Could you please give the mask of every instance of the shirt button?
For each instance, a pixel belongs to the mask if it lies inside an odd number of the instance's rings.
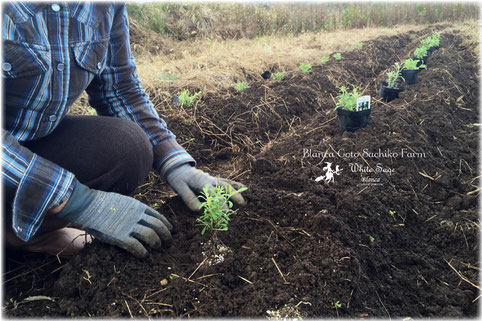
[[[56,12],[58,12],[60,10],[60,6],[58,4],[54,3],[53,5],[52,3],[51,9]]]
[[[102,66],[101,62],[100,61],[97,65],[97,69],[99,69],[100,70]]]
[[[6,62],[5,61],[2,65],[2,70],[6,71],[7,72],[11,70],[12,68],[10,63]]]
[[[59,63],[57,66],[57,70],[59,71],[63,71],[65,69],[65,65],[63,63]]]
[[[49,117],[49,121],[54,122],[57,120],[57,116],[55,115],[50,115]]]

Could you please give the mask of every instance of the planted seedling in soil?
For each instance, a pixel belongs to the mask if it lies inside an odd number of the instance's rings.
[[[312,71],[312,65],[308,63],[302,63],[299,65],[299,69],[303,72],[308,73]]]
[[[337,107],[335,109],[337,112],[341,132],[348,131],[352,132],[358,129],[366,126],[370,117],[371,110],[370,103],[370,96],[360,96],[362,95],[354,85],[352,92],[349,92],[345,86],[339,87],[340,93],[337,97],[338,101]]]
[[[338,52],[338,53],[333,54],[333,58],[337,60],[342,60],[343,58],[341,54],[341,53]]]
[[[273,74],[272,73],[272,78],[277,81],[279,81],[283,80],[285,75],[284,74],[283,72],[278,72]]]
[[[323,56],[321,59],[321,64],[325,64],[329,61],[329,57],[327,56]]]
[[[180,104],[183,108],[184,106],[188,107],[192,106],[195,100],[199,98],[202,92],[200,91],[197,92],[192,95],[191,96],[188,90],[184,90],[179,94],[178,99]]]
[[[353,111],[357,110],[356,109],[357,100],[361,95],[356,87],[353,87],[353,89],[351,93],[346,90],[348,89],[344,86],[340,86],[342,87],[339,87],[340,93],[336,98],[338,99],[338,106],[334,109],[341,107],[346,110]]]
[[[362,42],[358,43],[358,44],[354,46],[354,49],[362,49],[363,47],[363,42]]]
[[[203,254],[207,260],[208,265],[211,265],[223,262],[225,253],[230,252],[230,249],[226,246],[218,239],[217,234],[218,231],[227,231],[231,215],[235,212],[232,208],[233,204],[229,199],[236,194],[244,191],[248,188],[244,187],[234,191],[230,185],[227,189],[222,186],[213,187],[209,185],[205,185],[199,197],[201,201],[200,209],[203,214],[195,221],[202,227],[201,234],[204,235],[207,231],[211,236],[211,238],[205,245]]]
[[[398,62],[396,63],[395,63],[393,67],[394,67],[393,70],[387,73],[386,72],[387,80],[387,87],[390,88],[397,88],[398,86],[398,82],[397,84],[398,79],[404,80],[404,79],[401,75],[401,70],[403,69]]]
[[[402,67],[398,62],[393,65],[392,71],[386,73],[387,78],[387,82],[381,82],[380,86],[379,95],[384,101],[389,102],[399,97],[399,93],[405,89],[397,82],[399,79],[404,80],[401,74]]]
[[[418,80],[417,79],[418,73],[422,68],[426,68],[426,65],[421,62],[423,61],[411,59],[408,59],[404,61],[402,71],[402,76],[405,80],[407,84],[411,85],[416,84]]]
[[[247,82],[243,81],[238,81],[235,85],[235,87],[236,91],[241,92],[243,92],[245,89],[250,88],[249,84]]]

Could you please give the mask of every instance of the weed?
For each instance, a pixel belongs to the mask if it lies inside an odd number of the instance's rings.
[[[418,66],[417,65],[420,61],[421,60],[408,59],[404,61],[402,71],[403,69],[410,70],[416,70],[424,68],[426,68],[426,65],[422,64]]]
[[[236,91],[241,92],[243,92],[245,89],[250,88],[249,84],[246,82],[242,81],[238,81],[235,85],[235,87]]]
[[[341,305],[340,301],[333,301],[332,304],[333,307],[337,309],[342,307],[342,303]]]
[[[244,191],[248,188],[244,187],[233,191],[230,185],[227,191],[223,186],[212,187],[209,185],[205,185],[199,197],[202,201],[200,207],[203,211],[202,215],[195,220],[203,227],[201,233],[203,236],[207,229],[213,236],[218,231],[228,231],[228,224],[230,220],[229,216],[234,212],[232,209],[233,204],[229,199],[236,194]]]
[[[338,60],[338,61],[343,59],[343,58],[341,54],[342,53],[336,52],[338,53],[333,54],[333,58],[336,60]]]
[[[285,76],[283,72],[279,72],[272,74],[272,78],[276,80],[276,81],[280,81],[284,79],[284,75]]]
[[[338,100],[338,106],[335,108],[342,107],[345,109],[351,111],[355,111],[356,109],[357,100],[361,95],[362,94],[358,92],[357,87],[353,86],[352,94],[348,92],[346,87],[344,86],[340,86],[342,87],[338,87],[340,91],[340,94],[336,97]]]
[[[161,79],[164,80],[168,80],[173,81],[179,78],[179,77],[180,76],[172,75],[168,72],[162,72],[161,75]]]
[[[394,64],[394,70],[393,70],[390,72],[386,73],[387,77],[387,83],[388,83],[387,87],[391,88],[395,88],[397,80],[400,78],[400,79],[404,80],[404,79],[401,75],[401,71],[403,68],[398,62]]]
[[[329,60],[329,56],[323,56],[321,59],[321,64],[326,64]]]
[[[303,72],[311,72],[312,70],[312,65],[308,63],[302,63],[299,65],[299,69]]]
[[[357,44],[354,46],[354,49],[362,49],[364,44],[362,43],[364,42],[361,42]]]
[[[192,95],[191,96],[188,90],[183,90],[179,95],[178,97],[180,105],[183,107],[185,106],[189,107],[193,105],[194,101],[199,98],[202,92],[200,91],[197,92]]]

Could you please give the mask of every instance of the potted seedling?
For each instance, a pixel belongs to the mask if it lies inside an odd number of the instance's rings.
[[[387,81],[382,81],[380,84],[379,95],[384,101],[389,102],[399,97],[399,93],[406,89],[400,85],[397,81],[400,79],[405,80],[401,75],[401,71],[402,67],[401,67],[398,62],[393,65],[393,70],[387,73],[386,72],[387,77]]]
[[[354,85],[352,92],[349,92],[345,86],[339,87],[340,92],[337,97],[338,101],[337,105],[335,109],[337,111],[340,128],[342,132],[347,131],[352,132],[358,129],[366,126],[370,117],[371,110],[370,105],[370,96],[362,96],[362,94],[358,92],[358,90]]]
[[[436,50],[439,49],[440,45],[440,35],[438,34],[434,34],[426,38],[421,41],[422,46],[423,46],[429,49],[427,49],[427,53],[430,54]]]
[[[421,64],[427,65],[429,56],[428,55],[428,48],[424,46],[419,46],[421,47],[416,48],[414,52],[414,55],[415,59],[419,60],[419,65],[423,65]]]
[[[417,83],[417,77],[419,70],[426,67],[424,64],[420,65],[418,64],[419,60],[408,59],[404,61],[403,66],[401,71],[401,75],[405,80],[406,83],[410,85]]]
[[[211,238],[205,245],[205,250],[203,254],[208,261],[209,266],[224,261],[224,254],[230,250],[218,239],[217,234],[220,231],[227,231],[230,220],[230,216],[235,212],[232,208],[233,204],[230,200],[231,197],[236,194],[247,190],[246,186],[234,191],[230,184],[228,187],[220,186],[213,187],[209,185],[205,185],[199,197],[201,201],[200,209],[202,212],[201,216],[196,219],[198,225],[202,226],[201,234],[203,235],[207,232],[210,234]]]

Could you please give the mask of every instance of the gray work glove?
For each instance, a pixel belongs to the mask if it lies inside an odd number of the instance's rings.
[[[184,164],[174,169],[167,175],[166,179],[169,184],[183,200],[186,205],[193,211],[199,211],[201,204],[196,195],[203,189],[205,185],[209,185],[213,187],[222,186],[228,190],[230,186],[235,190],[245,186],[242,184],[231,180],[220,178],[216,178],[188,164]],[[246,202],[240,193],[237,193],[231,197],[231,200],[238,205],[245,205]]]
[[[160,247],[162,242],[170,243],[171,239],[170,231],[172,226],[165,217],[146,205],[130,197],[116,193],[94,190],[78,182],[66,206],[55,216],[70,222],[88,232],[101,241],[123,248],[138,257],[143,257],[148,253],[141,241],[154,248]]]

